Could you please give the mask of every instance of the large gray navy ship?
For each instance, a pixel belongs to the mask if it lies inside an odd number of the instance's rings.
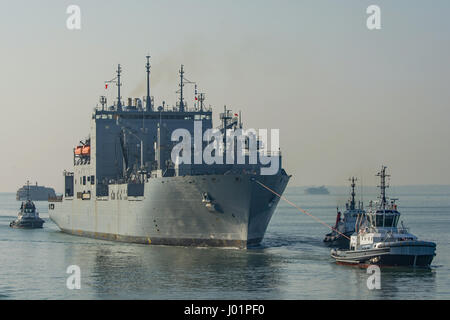
[[[73,149],[73,170],[63,172],[65,189],[62,198],[49,202],[49,216],[63,232],[102,239],[158,245],[246,247],[257,245],[261,242],[280,198],[260,185],[266,186],[280,195],[284,192],[290,177],[282,167],[280,150],[271,151],[257,138],[256,155],[252,153],[250,135],[243,140],[241,154],[245,161],[239,161],[237,140],[222,137],[215,140],[221,147],[210,153],[217,159],[222,159],[211,164],[206,162],[200,154],[201,162],[197,162],[199,154],[197,147],[208,148],[208,139],[202,139],[208,130],[213,128],[211,107],[204,107],[205,94],[197,92],[197,85],[185,78],[183,65],[180,70],[179,99],[175,106],[168,106],[164,101],[158,107],[150,93],[150,64],[147,56],[146,72],[147,78],[147,94],[142,100],[129,98],[126,106],[121,97],[121,66],[117,67],[117,76],[106,84],[112,83],[117,86],[117,97],[112,105],[108,104],[106,97],[100,97],[100,104],[92,112],[90,135]],[[224,134],[242,128],[241,115],[232,112],[225,107],[220,116],[221,125],[215,131]],[[180,141],[173,141],[173,135],[178,128],[193,136],[191,150],[183,149],[180,153],[181,157],[193,159],[192,163],[173,158],[173,153]],[[186,85],[195,86],[193,105],[190,109],[185,101]],[[268,166],[267,158],[276,159],[277,163],[276,170],[270,174],[263,174],[262,170]],[[195,134],[199,129],[201,134],[199,141]],[[232,153],[232,163],[225,158]]]

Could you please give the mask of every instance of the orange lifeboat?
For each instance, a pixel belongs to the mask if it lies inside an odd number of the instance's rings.
[[[83,147],[81,146],[77,146],[75,150],[75,155],[79,155],[78,156],[82,155],[82,151]]]
[[[90,155],[90,147],[88,144],[87,146],[83,146],[82,149],[82,153],[80,153],[84,156]]]

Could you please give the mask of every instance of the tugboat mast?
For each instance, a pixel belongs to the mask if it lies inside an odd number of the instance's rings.
[[[381,201],[381,205],[380,207],[384,210],[385,210],[387,201],[386,196],[386,188],[390,187],[386,185],[386,177],[388,177],[391,175],[387,175],[386,172],[386,166],[382,166],[382,167],[381,171],[375,176],[379,176],[381,180],[381,184],[378,186],[381,190],[381,195],[380,197]]]
[[[31,200],[30,197],[30,191],[29,180],[27,180],[27,201]]]
[[[349,181],[351,181],[351,186],[352,190],[351,195],[350,210],[355,210],[355,188],[356,184],[354,183],[358,180],[354,177],[350,178]]]

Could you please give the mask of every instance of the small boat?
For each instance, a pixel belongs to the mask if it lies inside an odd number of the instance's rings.
[[[45,221],[39,217],[38,211],[35,205],[30,198],[30,194],[28,190],[27,196],[27,200],[24,202],[22,202],[19,214],[18,213],[18,218],[10,223],[10,227],[14,228],[31,229],[38,228],[42,228]],[[28,188],[29,186],[29,182],[27,182]]]
[[[369,208],[365,214],[364,222],[361,226],[357,226],[357,229],[351,237],[349,249],[345,250],[339,249],[331,249],[331,255],[336,261],[336,263],[366,267],[370,265],[389,266],[396,266],[429,267],[436,253],[436,244],[433,242],[421,241],[414,235],[401,223],[401,227],[398,227],[398,222],[401,214],[397,209],[396,199],[391,199],[388,203],[385,191],[386,187],[386,167],[383,166],[381,171],[376,175],[381,177],[381,183],[380,187],[381,191],[380,200],[376,203],[371,202]]]
[[[357,224],[361,223],[365,212],[363,208],[362,202],[358,202],[358,207],[355,200],[355,188],[357,179],[354,177],[350,178],[351,184],[351,197],[346,204],[346,211],[344,212],[343,219],[341,219],[341,213],[339,210],[337,213],[335,226],[331,232],[325,235],[323,242],[327,245],[331,247],[335,247],[344,249],[349,248],[350,240],[351,235],[355,232],[356,226]]]

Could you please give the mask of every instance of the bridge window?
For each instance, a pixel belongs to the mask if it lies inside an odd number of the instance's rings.
[[[383,227],[383,215],[378,215],[378,214],[375,216],[376,220],[376,227]]]
[[[385,222],[384,226],[387,227],[391,227],[393,226],[394,218],[396,218],[392,215],[385,215]]]

